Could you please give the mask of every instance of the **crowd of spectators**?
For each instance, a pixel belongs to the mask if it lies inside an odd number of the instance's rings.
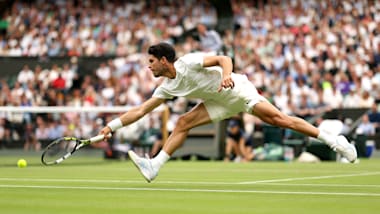
[[[349,0],[339,1],[316,1],[312,0],[300,1],[291,1],[271,1],[273,4],[263,4],[246,1],[233,5],[236,28],[233,41],[236,71],[244,73],[253,81],[257,88],[279,108],[290,115],[296,115],[307,119],[322,112],[338,108],[370,108],[373,104],[377,104],[380,98],[380,3],[376,1],[353,1]],[[251,121],[256,118],[246,118]]]
[[[146,46],[161,41],[174,42],[173,38],[178,37],[187,31],[195,28],[198,23],[203,23],[209,26],[215,26],[217,22],[215,9],[206,1],[197,0],[181,1],[102,1],[88,0],[82,1],[66,0],[50,1],[41,0],[32,3],[17,1],[12,5],[11,10],[7,10],[3,18],[8,24],[7,35],[0,38],[0,56],[102,56],[106,55],[117,56],[123,56],[143,51]]]
[[[195,0],[185,1],[138,1],[126,3],[122,1],[57,1],[53,4],[48,1],[39,0],[32,4],[16,1],[2,18],[9,24],[6,33],[0,35],[0,56],[71,56],[72,60],[63,65],[54,65],[50,68],[38,66],[31,68],[26,64],[18,74],[17,81],[10,86],[5,80],[1,82],[0,106],[95,106],[138,105],[148,97],[160,81],[152,76],[146,66],[145,50],[151,44],[164,41],[175,45],[178,55],[201,50],[201,43],[191,35],[179,43],[179,38],[202,23],[210,29],[215,29],[218,20],[216,9],[206,1]],[[234,57],[234,72],[246,74],[264,96],[286,113],[308,118],[335,108],[369,108],[380,101],[380,2],[367,0],[360,1],[348,0],[283,0],[259,1],[231,0],[234,26],[220,33],[225,53]],[[85,114],[79,117],[77,113],[43,115],[45,127],[57,127],[63,124],[68,124],[63,130],[80,130],[74,128],[89,124],[100,126],[108,120],[104,115],[94,114]],[[10,116],[0,112],[0,139],[12,138],[8,124],[27,124],[37,119],[35,115],[21,114]],[[110,60],[100,63],[99,67],[91,74],[83,75],[78,68],[75,58],[83,56],[114,56]],[[172,108],[173,116],[186,110],[188,101],[178,99],[168,103]],[[261,124],[255,117],[244,117],[247,132],[252,132],[253,124]],[[75,133],[87,136],[93,133]],[[87,132],[98,129],[87,128]]]

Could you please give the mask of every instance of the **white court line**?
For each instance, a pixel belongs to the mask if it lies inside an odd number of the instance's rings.
[[[310,180],[314,180],[325,179],[334,178],[351,177],[362,176],[375,175],[379,175],[380,173],[380,172],[369,172],[365,173],[348,174],[338,175],[321,176],[305,177],[294,178],[276,179],[269,180],[253,181],[241,182],[238,184],[248,184],[267,183],[271,183],[282,182],[291,181]]]
[[[294,191],[296,192],[284,191],[267,191],[245,190],[236,190],[214,189],[194,189],[172,188],[134,188],[112,187],[99,187],[77,186],[46,186],[24,185],[0,185],[0,188],[20,188],[43,189],[64,189],[87,190],[109,190],[132,191],[151,191],[174,192],[196,192],[203,193],[201,192],[216,193],[249,193],[254,194],[252,193],[263,194],[280,194],[303,195],[322,195],[357,196],[363,196],[380,197],[380,193],[370,193],[356,192],[358,193],[350,192],[302,192]]]
[[[71,183],[74,182],[95,183],[148,183],[142,179],[138,180],[110,180],[88,179],[56,179],[34,178],[0,178],[0,181],[17,181],[38,182],[67,182]],[[235,185],[238,183],[236,182],[214,182],[212,181],[208,182],[186,181],[156,181],[153,183],[168,184],[186,184],[207,185]]]
[[[365,188],[380,188],[380,185],[364,184],[332,184],[320,183],[316,184],[296,183],[255,183],[258,185],[277,186],[301,186],[320,187],[346,187],[350,188],[354,187]]]
[[[7,177],[9,178],[0,178],[0,181],[17,181],[36,182],[76,182],[95,183],[146,183],[145,181],[141,180],[110,180],[90,179],[59,179],[39,178],[11,178]]]

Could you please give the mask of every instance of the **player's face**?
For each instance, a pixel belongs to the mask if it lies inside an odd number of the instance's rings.
[[[164,64],[157,58],[152,55],[149,55],[148,62],[149,60],[149,68],[152,72],[155,77],[159,77],[163,75],[163,71],[164,72],[166,68]]]

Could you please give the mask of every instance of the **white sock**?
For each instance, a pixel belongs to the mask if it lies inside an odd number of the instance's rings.
[[[323,142],[330,146],[333,144],[334,144],[335,140],[335,136],[328,133],[326,131],[320,130],[319,134],[317,138]]]
[[[152,159],[152,164],[154,168],[158,170],[162,165],[170,159],[170,156],[163,150],[161,150],[157,156]]]

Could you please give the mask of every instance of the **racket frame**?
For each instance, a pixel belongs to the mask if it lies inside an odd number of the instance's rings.
[[[101,141],[105,139],[105,135],[98,135],[88,139],[79,139],[75,137],[67,137],[69,136],[59,138],[55,140],[46,147],[41,156],[41,162],[45,165],[54,165],[58,164],[62,162],[68,158],[75,152],[85,146],[94,143]],[[45,161],[44,158],[49,149],[55,145],[61,142],[62,141],[75,141],[75,145],[72,150],[71,150],[61,157],[59,158],[54,161]],[[111,133],[107,136],[111,137]]]

